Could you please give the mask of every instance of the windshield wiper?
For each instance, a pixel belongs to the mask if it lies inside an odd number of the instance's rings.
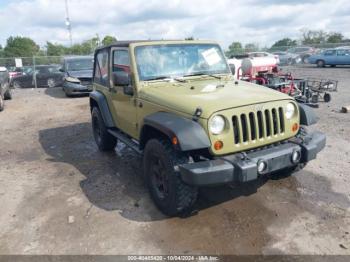
[[[214,78],[222,80],[221,79],[221,78],[222,77],[218,76],[212,74],[202,73],[195,73],[191,74],[188,74],[183,76],[183,77],[198,76],[209,76]]]
[[[146,81],[161,80],[175,80],[179,82],[186,82],[186,80],[181,79],[177,78],[173,78],[169,76],[160,76],[158,77],[151,78],[144,80]]]

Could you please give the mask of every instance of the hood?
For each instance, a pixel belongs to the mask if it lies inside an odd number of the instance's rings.
[[[79,78],[92,78],[93,72],[93,70],[83,70],[79,71],[67,71],[67,74],[72,77]]]
[[[188,114],[193,115],[197,107],[201,107],[203,111],[201,117],[208,118],[214,113],[219,111],[247,105],[280,100],[292,99],[290,96],[263,86],[258,85],[243,81],[239,81],[236,85],[233,80],[196,80],[184,83],[174,82],[154,82],[144,83],[139,93],[140,98],[153,103],[158,104],[171,109]]]

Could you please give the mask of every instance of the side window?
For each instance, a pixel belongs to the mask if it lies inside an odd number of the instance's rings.
[[[108,80],[108,54],[107,50],[102,50],[97,54],[96,58],[94,74],[94,82],[102,85],[107,86]]]
[[[337,56],[345,56],[345,50],[337,50]]]
[[[329,56],[335,55],[335,50],[327,50],[324,54],[324,55]]]
[[[37,75],[38,73],[41,74],[47,74],[48,73],[48,69],[44,67],[42,68],[38,68],[36,71]]]
[[[48,69],[49,73],[58,73],[59,72],[59,68],[57,67],[49,67]]]
[[[129,73],[130,73],[130,61],[129,52],[126,50],[114,50],[113,53],[113,72],[122,71]]]

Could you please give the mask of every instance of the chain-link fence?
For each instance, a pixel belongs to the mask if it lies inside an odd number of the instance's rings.
[[[8,69],[10,76],[10,84],[16,88],[27,88],[48,87],[52,87],[57,86],[61,84],[63,79],[63,75],[60,71],[62,61],[63,57],[59,56],[34,56],[32,57],[1,58],[0,59],[0,66],[4,66]]]

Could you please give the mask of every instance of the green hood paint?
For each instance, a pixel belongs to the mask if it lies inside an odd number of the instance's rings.
[[[171,82],[167,81],[144,82],[139,92],[139,98],[146,101],[164,106],[164,107],[191,115],[194,113],[197,107],[201,107],[203,111],[201,118],[209,118],[213,113],[242,106],[282,100],[290,100],[290,97],[282,93],[268,88],[243,81],[239,81],[236,85],[232,79],[226,80],[221,80],[209,78],[202,79],[197,77],[193,78],[183,83],[175,81]]]

